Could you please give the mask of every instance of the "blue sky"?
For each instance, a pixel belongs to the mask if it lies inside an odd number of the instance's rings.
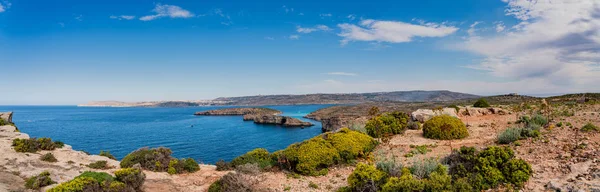
[[[547,0],[530,1],[526,0],[402,1],[112,1],[60,1],[0,0],[0,68],[3,73],[0,85],[5,90],[0,98],[0,104],[75,104],[101,100],[139,101],[158,100],[194,100],[230,96],[270,94],[339,93],[407,90],[449,90],[486,95],[513,92],[536,94],[599,91],[600,32],[600,5],[592,0],[553,1]]]

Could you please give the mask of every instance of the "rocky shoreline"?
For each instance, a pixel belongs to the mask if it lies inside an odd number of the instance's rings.
[[[293,117],[285,116],[279,116],[283,113],[278,110],[266,108],[256,107],[251,108],[231,108],[212,110],[207,111],[197,112],[193,115],[202,116],[238,116],[243,115],[243,121],[252,121],[257,124],[265,124],[280,125],[286,127],[304,127],[313,126],[313,124],[309,122],[305,122]]]

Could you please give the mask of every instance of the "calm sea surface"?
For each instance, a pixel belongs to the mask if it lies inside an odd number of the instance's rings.
[[[47,137],[65,142],[77,150],[83,150],[96,155],[102,150],[108,150],[119,159],[123,158],[128,153],[141,147],[155,147],[164,146],[172,149],[174,156],[179,158],[191,157],[201,162],[213,164],[220,159],[228,161],[235,157],[255,148],[265,148],[272,152],[286,147],[291,144],[313,137],[321,133],[321,123],[301,117],[311,112],[331,105],[296,105],[294,106],[266,106],[283,111],[283,115],[295,117],[305,121],[311,122],[316,125],[308,128],[288,128],[272,125],[259,125],[249,121],[243,121],[241,116],[194,116],[193,112],[227,107],[154,108],[107,108],[64,106],[0,106],[0,111],[14,111],[13,120],[21,131],[28,134],[32,137]]]

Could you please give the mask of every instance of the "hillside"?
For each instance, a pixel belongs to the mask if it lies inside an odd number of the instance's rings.
[[[295,95],[267,95],[235,97],[223,97],[213,100],[225,103],[229,105],[273,105],[306,104],[354,104],[370,102],[425,102],[446,101],[476,98],[480,96],[443,90],[441,91],[403,91],[387,92],[365,93],[332,94],[317,94]]]

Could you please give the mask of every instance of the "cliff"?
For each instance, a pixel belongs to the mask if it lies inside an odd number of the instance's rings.
[[[313,124],[308,122],[304,122],[298,119],[291,117],[286,116],[268,115],[254,115],[256,116],[252,116],[252,121],[253,119],[254,123],[261,124],[268,124],[281,125],[287,127],[302,127],[313,126]],[[245,115],[244,120],[250,119],[251,118],[246,116]]]

